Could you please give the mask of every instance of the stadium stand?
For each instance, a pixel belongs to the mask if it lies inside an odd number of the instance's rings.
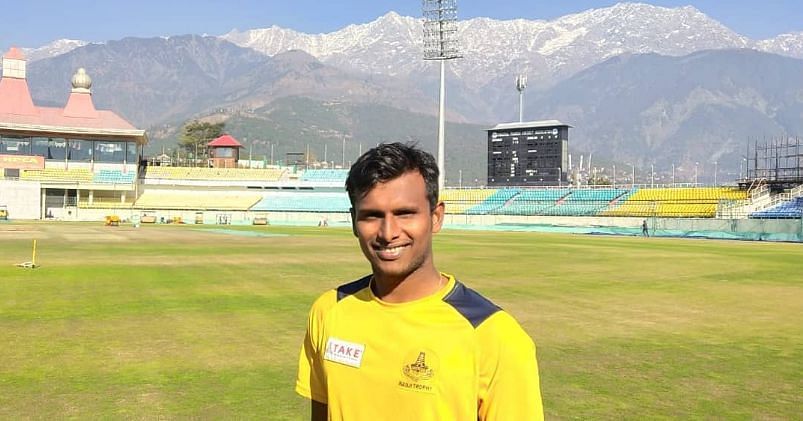
[[[522,190],[514,188],[504,188],[497,190],[481,203],[466,210],[466,214],[471,214],[478,215],[494,213],[498,209],[502,207],[511,199],[518,194]]]
[[[84,209],[129,209],[133,207],[134,201],[132,197],[126,197],[126,201],[122,201],[119,193],[111,191],[94,191],[91,205],[88,197],[82,196],[79,200],[77,204],[78,207]]]
[[[768,209],[752,213],[748,216],[753,219],[792,219],[803,218],[803,197],[795,197],[790,200],[782,202]]]
[[[286,169],[280,168],[221,168],[187,167],[148,166],[145,171],[145,179],[195,180],[244,180],[267,181],[280,181],[286,176]]]
[[[301,192],[295,192],[293,193],[272,193],[264,194],[261,200],[250,209],[252,211],[287,211],[291,212],[295,211],[300,212],[348,212],[351,206],[348,196],[345,192],[323,192],[319,193]]]
[[[566,199],[566,202],[603,202],[608,203],[621,196],[629,192],[629,190],[623,189],[617,189],[603,188],[601,189],[579,189],[571,190],[569,195]]]
[[[564,199],[559,201],[553,206],[545,209],[543,213],[547,215],[564,216],[583,216],[596,215],[607,208],[615,200],[628,193],[630,190],[602,188],[604,189],[576,189],[571,191]]]
[[[93,183],[125,184],[131,184],[135,181],[136,175],[133,171],[125,173],[120,170],[113,170],[101,169],[94,174]]]
[[[446,205],[445,210],[446,214],[465,214],[467,210],[483,202],[497,191],[494,189],[446,189],[441,191],[440,198]]]
[[[303,174],[300,180],[303,181],[326,182],[340,182],[344,183],[348,175],[348,169],[307,169]]]
[[[714,217],[720,201],[746,200],[747,192],[739,189],[726,187],[705,187],[703,188],[645,188],[636,190],[625,200],[621,200],[609,209],[600,214],[604,216],[666,217],[692,217],[707,218]]]
[[[204,191],[146,190],[136,201],[133,207],[139,209],[193,210],[247,210],[260,201],[262,195],[257,193],[232,193]]]
[[[513,200],[503,206],[492,213],[511,215],[539,215],[544,214],[546,210],[555,206],[557,202],[563,198],[569,193],[569,189],[537,189],[531,190],[520,190],[518,194],[511,199]]]
[[[95,177],[89,169],[80,168],[74,169],[66,169],[47,168],[43,169],[29,169],[20,171],[20,180],[51,182],[76,182],[91,183]]]
[[[694,188],[689,187],[685,188],[644,188],[638,189],[634,195],[630,197],[630,200],[648,201],[669,202],[679,201],[714,202],[721,200],[744,200],[747,196],[746,192],[735,188],[721,187],[704,187]]]

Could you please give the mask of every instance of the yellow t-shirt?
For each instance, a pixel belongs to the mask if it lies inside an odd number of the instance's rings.
[[[330,420],[510,420],[523,421],[544,419],[534,343],[516,321],[494,304],[446,274],[450,281],[435,294],[412,302],[397,304],[383,302],[372,293],[369,276],[324,293],[311,308],[306,336],[301,350],[296,390],[300,395],[328,405]]]

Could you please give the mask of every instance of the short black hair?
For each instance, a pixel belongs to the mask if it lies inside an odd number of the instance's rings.
[[[352,207],[370,191],[375,185],[395,179],[410,171],[418,171],[425,181],[430,210],[434,210],[437,205],[439,196],[439,189],[438,185],[439,171],[435,158],[429,153],[420,149],[413,143],[382,143],[364,153],[351,167],[346,182],[346,187]]]

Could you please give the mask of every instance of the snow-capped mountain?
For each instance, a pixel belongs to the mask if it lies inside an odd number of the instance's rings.
[[[667,8],[637,3],[621,3],[608,8],[594,9],[548,21],[515,20],[503,21],[486,18],[477,18],[461,21],[458,32],[463,58],[454,62],[450,67],[467,85],[480,87],[499,79],[511,79],[518,73],[527,73],[532,81],[549,82],[566,78],[578,71],[622,53],[654,53],[677,56],[705,49],[740,48],[750,47],[754,42],[736,33],[692,7]],[[232,42],[270,55],[292,49],[301,49],[328,64],[366,72],[393,75],[408,75],[427,69],[428,64],[421,59],[422,20],[391,12],[370,23],[350,26],[338,31],[326,34],[309,35],[276,27],[239,32],[233,31],[221,37]]]
[[[763,51],[798,58],[803,58],[803,32],[798,32],[796,33],[782,34],[774,38],[760,41],[756,43],[756,48]]]
[[[69,39],[59,39],[38,48],[24,48],[22,49],[28,61],[30,62],[63,54],[88,44],[86,41]]]
[[[221,37],[240,46],[250,48],[269,55],[296,49],[305,51],[323,62],[366,72],[390,75],[407,75],[414,69],[423,67],[421,61],[422,52],[421,41],[422,25],[419,20],[411,17],[404,17],[394,12],[390,12],[370,23],[358,25],[351,25],[332,33],[311,35],[275,26],[269,28],[244,31],[231,31]]]
[[[460,21],[458,31],[463,58],[450,63],[449,69],[467,86],[477,89],[490,85],[511,84],[516,74],[527,73],[533,87],[544,88],[611,57],[626,53],[653,53],[672,56],[680,56],[707,49],[750,48],[803,59],[803,32],[780,35],[771,39],[756,41],[740,35],[691,6],[668,8],[639,3],[620,3],[610,7],[589,10],[548,21],[519,19],[503,21],[486,18],[476,18]],[[291,50],[303,50],[322,62],[336,67],[368,73],[402,77],[426,75],[434,78],[433,64],[422,60],[422,20],[390,12],[369,23],[351,25],[334,32],[323,34],[308,34],[276,26],[242,31],[234,30],[220,37],[241,46],[247,47],[271,56]],[[76,40],[58,40],[45,46],[25,51],[30,61],[62,54],[88,43]]]

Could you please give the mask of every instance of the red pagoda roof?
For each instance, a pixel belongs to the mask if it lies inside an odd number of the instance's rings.
[[[207,144],[207,146],[216,147],[243,147],[243,145],[238,142],[235,138],[227,134],[224,134],[217,138]]]

